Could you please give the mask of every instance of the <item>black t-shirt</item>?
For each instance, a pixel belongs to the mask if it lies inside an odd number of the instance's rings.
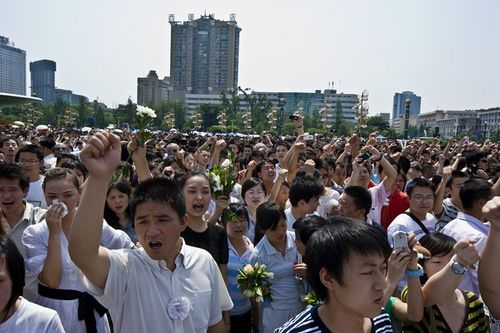
[[[186,244],[192,246],[204,249],[210,253],[218,265],[219,264],[227,264],[229,255],[228,250],[228,242],[227,235],[224,229],[215,225],[209,223],[207,229],[203,232],[196,232],[187,226],[185,230],[180,234],[184,239]]]

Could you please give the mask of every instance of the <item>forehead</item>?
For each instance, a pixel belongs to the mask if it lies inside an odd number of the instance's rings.
[[[9,139],[5,141],[4,140],[3,145],[9,145],[13,144],[17,145],[17,142],[16,141],[12,139]]]
[[[426,187],[417,186],[413,189],[412,196],[419,194],[422,195],[427,195],[432,194],[433,196],[434,192],[430,188]]]
[[[46,189],[50,189],[49,188],[54,190],[59,189],[63,189],[61,188],[67,189],[68,187],[75,188],[75,186],[72,180],[67,176],[65,177],[60,177],[53,179],[47,181],[45,187],[46,185]]]
[[[35,153],[31,152],[20,152],[19,155],[19,157],[26,157],[30,158],[32,157],[36,158],[37,157]]]
[[[185,186],[208,186],[209,188],[209,181],[204,177],[200,175],[196,175],[186,180]]]
[[[180,221],[180,219],[177,213],[170,203],[154,201],[152,200],[147,200],[147,201],[137,204],[135,214],[135,218],[142,218],[163,216],[167,216],[173,219]]]
[[[16,187],[21,188],[20,185],[20,180],[18,179],[12,179],[0,178],[0,187]]]
[[[351,268],[361,268],[369,266],[379,266],[385,263],[386,259],[382,255],[378,253],[362,254],[356,251],[350,250],[348,255],[345,261],[344,260],[344,265]]]

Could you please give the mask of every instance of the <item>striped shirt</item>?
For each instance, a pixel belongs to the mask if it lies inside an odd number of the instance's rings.
[[[490,332],[488,317],[485,314],[483,304],[473,292],[467,291],[462,291],[463,294],[468,304],[460,332],[465,332],[486,333]],[[437,305],[432,305],[432,306],[424,308],[424,315],[422,320],[418,323],[405,323],[402,330],[403,333],[415,332],[416,333],[426,333],[431,332],[431,310],[433,315],[436,328],[436,333],[447,333],[452,331],[438,307]],[[402,300],[406,302],[406,293],[407,289],[405,289],[402,294]]]
[[[443,229],[448,223],[456,218],[459,212],[459,210],[453,203],[451,198],[446,198],[443,202],[443,211],[439,217],[438,216],[438,221],[436,224],[436,231],[441,231],[442,227]]]
[[[299,333],[303,332],[312,333],[328,333],[332,332],[328,329],[319,316],[318,311],[319,305],[304,311],[288,321],[282,326],[274,331],[274,333]],[[391,322],[387,313],[382,310],[382,313],[378,316],[371,319],[372,324],[371,333],[393,333]]]
[[[241,315],[247,312],[251,309],[251,304],[248,297],[244,296],[238,286],[237,277],[239,270],[249,263],[249,259],[254,246],[246,236],[243,236],[248,245],[244,254],[240,257],[228,238],[228,242],[229,258],[227,266],[228,290],[234,305],[230,313],[231,316]]]

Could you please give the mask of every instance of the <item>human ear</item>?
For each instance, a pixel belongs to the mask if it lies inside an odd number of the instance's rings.
[[[334,278],[328,270],[324,267],[323,266],[320,270],[319,275],[321,283],[323,284],[328,291],[334,291],[338,285],[337,281]]]

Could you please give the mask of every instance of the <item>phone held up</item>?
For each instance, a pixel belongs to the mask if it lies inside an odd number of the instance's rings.
[[[396,252],[403,251],[409,251],[408,242],[408,237],[406,233],[402,231],[397,231],[392,234],[393,239],[393,247]]]

